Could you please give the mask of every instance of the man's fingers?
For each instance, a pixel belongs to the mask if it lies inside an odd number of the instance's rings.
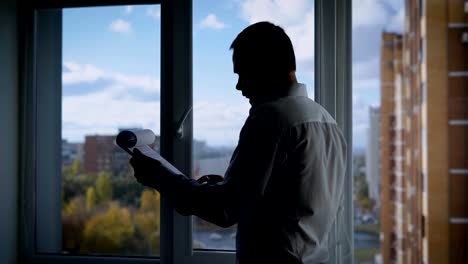
[[[144,156],[138,148],[134,148],[133,151],[134,156]]]
[[[218,175],[205,175],[201,177],[196,181],[201,184],[206,183],[211,184],[215,184],[219,182],[221,182],[225,179],[222,176]]]
[[[211,183],[215,183],[220,182],[224,180],[224,177],[219,175],[207,175],[209,179],[210,184]]]

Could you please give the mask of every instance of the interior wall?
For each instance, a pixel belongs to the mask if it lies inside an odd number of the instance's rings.
[[[17,232],[18,204],[17,202],[18,184],[18,89],[17,38],[16,0],[1,0],[0,3],[0,115],[0,138],[1,142],[0,153],[0,262],[5,264],[16,263],[17,259]]]

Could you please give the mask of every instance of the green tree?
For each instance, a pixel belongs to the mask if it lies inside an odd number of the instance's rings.
[[[86,192],[86,208],[89,210],[93,209],[96,206],[97,202],[97,198],[96,193],[93,187],[88,187],[87,191]]]
[[[73,162],[72,166],[71,164],[71,171],[72,175],[78,175],[80,174],[82,170],[81,169],[81,163],[80,159],[76,159]]]
[[[102,203],[108,202],[112,200],[112,192],[113,194],[112,187],[110,178],[110,174],[106,172],[100,172],[96,181],[96,191],[99,202]]]

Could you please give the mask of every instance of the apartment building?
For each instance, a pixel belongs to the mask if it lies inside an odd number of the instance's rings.
[[[406,0],[405,28],[403,35],[384,33],[382,37],[381,62],[382,120],[381,144],[382,180],[382,241],[381,252],[384,263],[466,263],[468,259],[468,246],[465,241],[468,236],[468,196],[465,191],[468,187],[468,0]],[[402,40],[402,45],[393,44],[398,40]],[[402,57],[397,57],[400,48]]]
[[[113,167],[115,167],[114,160],[115,153],[119,152],[118,147],[114,145],[115,135],[89,135],[85,137],[84,150],[84,171],[87,173],[98,173],[102,171],[110,172],[114,171]]]
[[[396,192],[394,184],[396,183],[396,165],[395,154],[396,128],[395,103],[396,87],[401,85],[396,82],[402,79],[398,77],[401,73],[402,43],[402,36],[394,33],[383,33],[381,44],[381,57],[380,61],[381,79],[381,83],[380,132],[380,152],[381,200],[381,252],[383,260],[395,259],[396,253],[396,234],[394,228],[396,225],[396,221],[395,217],[396,213],[395,202]]]

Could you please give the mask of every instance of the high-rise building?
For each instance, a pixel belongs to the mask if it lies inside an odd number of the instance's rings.
[[[396,134],[395,97],[398,78],[397,77],[401,72],[402,44],[402,36],[394,33],[383,33],[381,44],[380,72],[381,80],[381,102],[380,125],[380,165],[381,187],[381,217],[380,221],[381,227],[381,253],[384,263],[390,263],[385,260],[396,259],[396,249],[395,245],[397,240],[395,231],[396,223],[395,215],[397,190],[395,187],[397,173],[396,168],[396,159],[397,155],[395,146]]]
[[[375,208],[380,208],[380,157],[379,152],[380,146],[380,108],[376,107],[369,107],[369,126],[367,134],[366,157],[366,179],[368,186],[369,193],[369,197],[375,204]]]
[[[468,0],[405,0],[405,27],[403,35],[384,33],[382,37],[381,60],[381,183],[382,188],[381,231],[381,254],[384,263],[468,263],[468,196],[465,190],[468,188]]]

